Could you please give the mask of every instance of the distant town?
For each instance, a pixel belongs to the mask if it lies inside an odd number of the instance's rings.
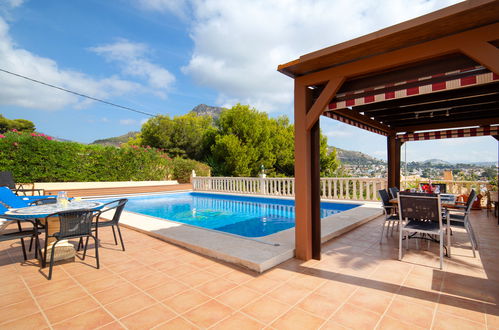
[[[459,163],[455,164],[437,159],[432,159],[419,162],[401,162],[401,172],[402,176],[417,179],[418,177],[436,179],[444,179],[444,171],[452,171],[453,180],[462,181],[487,181],[494,180],[497,176],[497,163],[491,162],[469,163]],[[375,158],[360,152],[345,150],[337,148],[337,152],[342,163],[343,168],[346,173],[354,177],[363,177],[382,178],[386,176],[386,162]]]

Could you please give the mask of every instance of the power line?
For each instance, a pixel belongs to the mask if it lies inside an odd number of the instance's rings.
[[[0,71],[31,81],[37,83],[69,93],[82,97],[90,99],[99,102],[116,107],[130,111],[154,117],[157,115],[152,114],[139,110],[117,104],[100,99],[91,96],[76,92],[60,87],[47,83],[31,78],[12,72],[5,70],[0,68]]]

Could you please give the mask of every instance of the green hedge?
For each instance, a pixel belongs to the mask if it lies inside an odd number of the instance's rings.
[[[180,159],[173,160],[161,151],[148,147],[144,148],[133,146],[118,148],[110,146],[87,145],[71,142],[59,142],[43,134],[12,131],[0,135],[0,170],[11,171],[18,182],[79,182],[102,181],[140,181],[178,179],[179,181],[186,182],[186,172],[194,169],[199,174],[209,172],[209,168],[204,164],[192,160]]]

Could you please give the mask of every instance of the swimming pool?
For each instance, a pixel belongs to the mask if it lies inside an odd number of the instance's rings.
[[[130,197],[125,210],[174,221],[194,226],[211,229],[247,237],[263,237],[295,226],[294,200],[289,200],[269,198],[188,192],[189,193],[174,193],[168,194]],[[328,203],[321,203],[321,218],[360,206],[359,204]]]

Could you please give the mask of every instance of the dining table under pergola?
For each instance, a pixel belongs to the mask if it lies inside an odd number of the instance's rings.
[[[499,140],[499,0],[469,0],[358,38],[301,56],[297,59],[279,66],[278,71],[294,79],[294,91],[296,218],[295,237],[296,257],[304,260],[321,258],[319,139],[320,135],[319,119],[322,115],[387,137],[388,172],[388,187],[400,187],[400,153],[402,144],[408,141],[477,136],[491,136]]]

